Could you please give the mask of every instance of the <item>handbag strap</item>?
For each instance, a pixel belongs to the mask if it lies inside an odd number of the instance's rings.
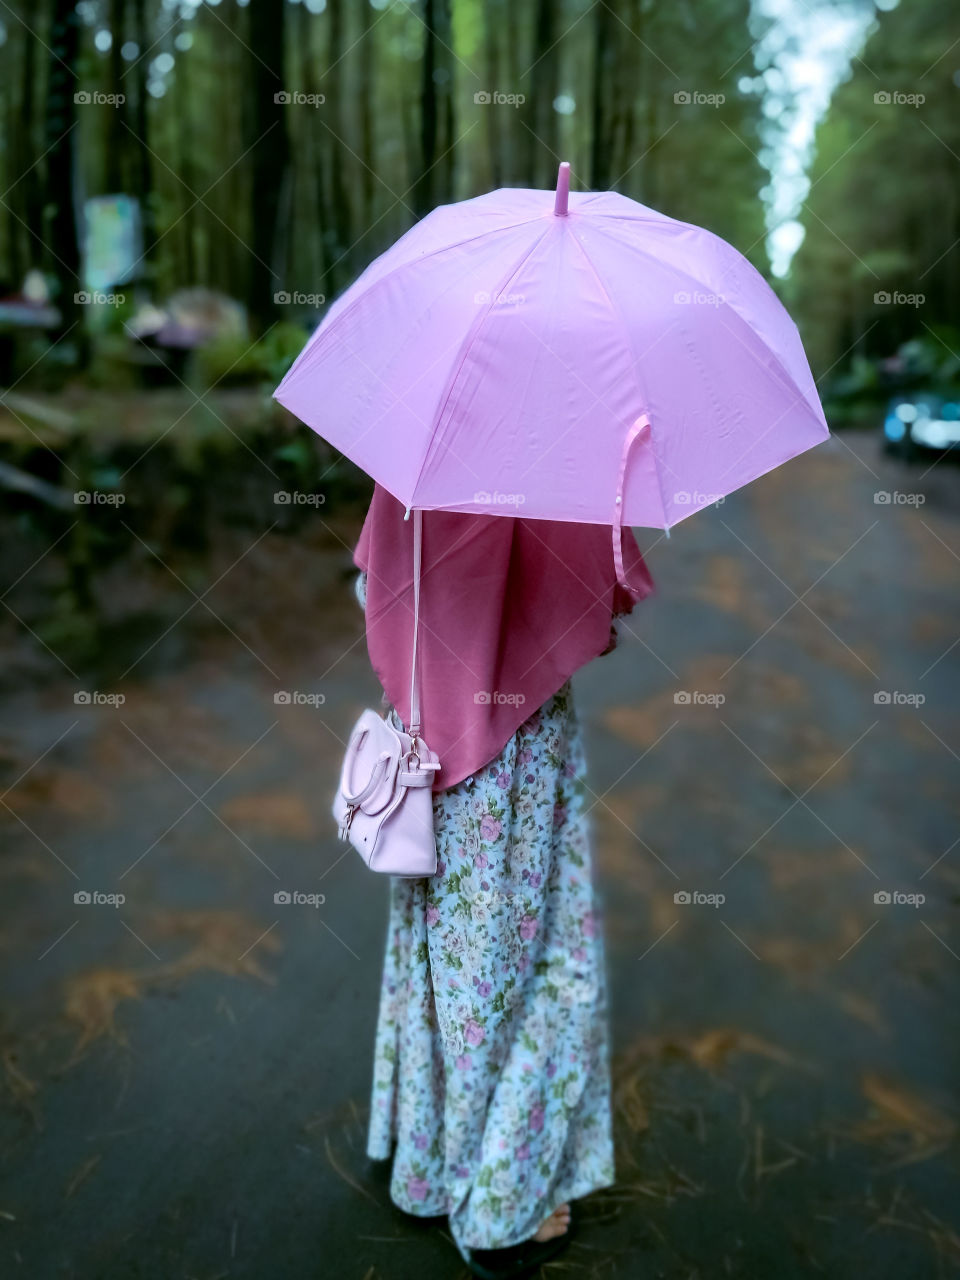
[[[413,577],[414,599],[414,617],[410,697],[410,719],[409,732],[415,746],[420,733],[420,716],[419,687],[417,667],[419,621],[421,561],[422,539],[422,510],[418,508],[413,510],[414,528],[414,572]]]

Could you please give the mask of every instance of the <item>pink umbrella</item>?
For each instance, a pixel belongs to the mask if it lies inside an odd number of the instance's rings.
[[[667,528],[827,438],[829,432],[796,328],[774,292],[742,255],[714,234],[657,212],[616,193],[569,193],[569,165],[562,164],[557,191],[506,189],[434,210],[373,263],[335,302],[273,395],[408,507]]]

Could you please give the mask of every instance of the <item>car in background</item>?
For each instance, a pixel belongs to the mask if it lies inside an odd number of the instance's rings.
[[[960,447],[960,395],[950,399],[937,394],[918,392],[898,394],[889,401],[883,426],[884,446],[887,452],[909,461],[924,452],[942,453]]]

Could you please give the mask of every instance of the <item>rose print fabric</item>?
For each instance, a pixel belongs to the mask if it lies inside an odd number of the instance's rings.
[[[433,878],[391,880],[390,915],[377,1030],[368,1154],[375,1159],[393,1156],[391,1197],[402,1210],[424,1216],[447,1214],[459,1249],[507,1247],[529,1238],[556,1206],[611,1184],[614,1178],[603,950],[595,910],[582,782],[584,763],[580,732],[568,682],[520,727],[495,762],[434,799],[439,869]]]

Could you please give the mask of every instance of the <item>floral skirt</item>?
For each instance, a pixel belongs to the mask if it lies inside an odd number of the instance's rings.
[[[614,1175],[603,945],[595,909],[583,788],[584,758],[569,682],[523,724],[494,762],[434,799],[439,865],[433,878],[391,880],[390,916],[377,1031],[368,1154],[373,1158],[393,1157],[391,1197],[402,1210],[421,1216],[447,1214],[459,1249],[508,1247],[530,1237],[557,1205],[612,1184]]]

